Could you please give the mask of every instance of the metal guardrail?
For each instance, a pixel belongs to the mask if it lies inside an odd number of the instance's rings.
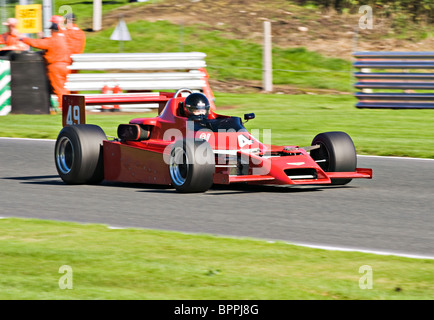
[[[434,92],[429,92],[434,90],[434,72],[430,70],[434,69],[434,52],[356,52],[352,55],[357,59],[353,64],[353,68],[360,69],[353,74],[357,80],[354,87],[362,91],[356,93],[355,96],[359,101],[356,105],[357,108],[379,108],[402,109],[434,109]],[[424,72],[413,72],[414,69],[422,70]],[[414,90],[422,90],[427,92],[417,92]],[[372,72],[371,69],[377,69],[377,72]],[[396,69],[401,69],[401,72],[396,72]]]
[[[104,87],[112,88],[116,87],[124,91],[176,90],[183,88],[202,91],[211,99],[214,98],[208,82],[208,75],[206,71],[205,53],[197,52],[178,52],[174,53],[115,53],[81,54],[71,56],[73,62],[68,68],[74,71],[68,75],[65,87],[72,92],[93,91],[101,92]],[[103,73],[95,73],[95,71],[106,71]],[[129,108],[134,107],[130,104]]]

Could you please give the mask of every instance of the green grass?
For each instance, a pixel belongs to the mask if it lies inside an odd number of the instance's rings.
[[[271,129],[271,143],[279,145],[297,144],[301,146],[310,145],[314,136],[320,132],[333,131],[345,131],[353,138],[358,153],[362,154],[434,158],[434,140],[432,139],[434,131],[434,119],[432,115],[432,110],[389,110],[359,109],[355,108],[356,99],[350,95],[290,95],[268,94],[230,94],[215,92],[217,112],[224,114],[242,117],[244,113],[254,112],[257,118],[246,123],[248,130],[259,129],[261,134],[263,129]],[[55,139],[61,128],[61,115],[7,115],[0,118],[0,136],[11,137],[44,138]],[[87,122],[101,126],[108,136],[116,136],[118,123],[127,123],[132,118],[156,116],[155,112],[142,114],[96,114],[88,113]]]
[[[300,247],[281,242],[271,242],[246,238],[238,239],[205,235],[193,235],[162,231],[130,229],[109,229],[103,225],[84,225],[62,222],[9,218],[0,220],[0,299],[50,299],[160,299],[164,300],[191,299],[206,300],[247,299],[270,300],[293,299],[432,299],[432,289],[434,285],[433,260],[424,260],[350,252],[338,252]],[[361,290],[358,281],[364,274],[359,272],[359,268],[365,265],[372,267],[373,288]],[[59,272],[59,268],[65,265],[71,266],[73,289],[59,289],[59,280],[64,274]]]
[[[59,9],[63,6],[70,6],[72,10],[79,20],[80,22],[92,19],[93,13],[93,1],[83,1],[77,0],[73,1],[67,0],[57,0],[53,1],[54,9],[54,14],[64,15],[68,12],[65,11],[60,13]],[[115,0],[113,1],[107,0],[102,2],[102,13],[105,14],[110,11],[119,7],[127,5],[134,6],[140,5],[144,5],[146,3],[131,3],[127,0]],[[149,3],[156,3],[158,0],[150,0]],[[42,1],[34,1],[37,2],[42,3]]]

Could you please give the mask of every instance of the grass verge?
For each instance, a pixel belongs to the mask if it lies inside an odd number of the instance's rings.
[[[238,94],[216,93],[216,104],[218,113],[242,117],[244,113],[255,112],[256,119],[249,121],[246,126],[249,130],[258,129],[261,135],[264,129],[271,129],[271,143],[281,145],[296,145],[305,146],[310,145],[314,136],[320,132],[333,131],[345,131],[353,138],[358,154],[364,154],[391,156],[404,156],[428,158],[434,158],[434,143],[433,137],[434,119],[432,115],[432,110],[390,110],[358,109],[354,107],[356,100],[350,95],[290,95],[268,94]],[[42,138],[55,139],[61,128],[61,115],[8,115],[0,118],[0,136],[11,137]],[[128,123],[129,119],[146,116],[156,116],[155,112],[143,114],[102,114],[88,113],[87,122],[101,126],[108,136],[116,136],[118,123]],[[262,136],[257,137],[262,140]]]
[[[212,300],[241,299],[264,300],[311,299],[431,299],[434,282],[433,268],[434,260],[423,260],[389,256],[381,256],[352,252],[338,252],[300,247],[281,242],[269,242],[262,240],[225,238],[208,235],[195,235],[153,230],[123,229],[110,229],[103,225],[69,223],[27,219],[8,218],[0,220],[0,299],[119,299],[162,299]],[[60,289],[59,282],[64,273],[59,273],[60,266],[68,265],[72,271],[72,289]],[[366,265],[372,268],[373,289],[360,289],[359,282],[366,284],[363,279],[366,274],[359,268]]]

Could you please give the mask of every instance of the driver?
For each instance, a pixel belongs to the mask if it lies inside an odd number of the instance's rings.
[[[192,120],[197,121],[201,121],[208,118],[210,107],[209,101],[205,95],[201,93],[193,93],[186,97],[184,105],[184,113],[186,117]]]

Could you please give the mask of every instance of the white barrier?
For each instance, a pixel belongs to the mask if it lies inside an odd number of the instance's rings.
[[[206,54],[199,52],[177,52],[173,53],[114,53],[80,54],[70,56],[74,62],[68,67],[73,72],[68,75],[65,87],[72,92],[102,92],[103,88],[119,88],[123,91],[177,90],[185,88],[204,92],[210,99],[214,98],[208,83],[208,75],[205,69],[206,65],[205,60]],[[128,108],[135,107],[129,104]],[[97,71],[105,71],[102,73]]]
[[[176,90],[182,88],[201,89],[206,86],[205,73],[198,70],[187,71],[189,72],[163,73],[83,73],[69,74],[66,88],[71,91],[100,91],[106,85],[110,87],[118,86],[124,90]]]

